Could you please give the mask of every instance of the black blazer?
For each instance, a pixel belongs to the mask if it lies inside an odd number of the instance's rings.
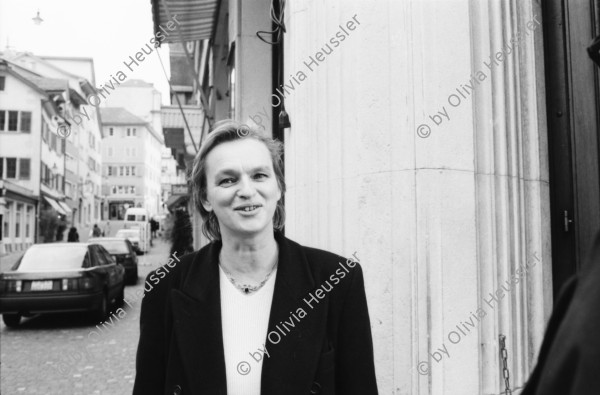
[[[521,395],[600,395],[600,232],[596,237],[592,250],[581,272],[563,285],[548,324],[540,352],[537,364]]]
[[[275,331],[281,335],[280,341],[272,334],[273,343],[266,339],[266,346],[270,357],[265,357],[262,368],[261,395],[306,395],[311,394],[374,395],[378,393],[374,368],[372,338],[362,271],[359,263],[353,267],[344,258],[328,252],[301,246],[275,231],[275,237],[279,247],[279,261],[269,321],[268,332]],[[221,319],[218,256],[222,242],[214,242],[195,252],[185,256],[151,289],[146,292],[142,304],[140,322],[140,336],[137,354],[134,395],[168,394],[199,395],[227,395]],[[299,307],[306,312],[300,319]]]

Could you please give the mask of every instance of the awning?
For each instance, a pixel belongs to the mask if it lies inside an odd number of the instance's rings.
[[[186,203],[188,199],[188,195],[172,195],[167,199],[166,203],[165,203],[169,211],[170,211],[174,208]]]
[[[71,214],[72,212],[71,208],[64,202],[58,201],[57,203],[63,208],[66,213]]]
[[[53,199],[46,196],[44,196],[44,198],[52,207],[54,209],[59,213],[65,215],[66,215],[66,213],[62,207]]]
[[[211,38],[213,32],[219,4],[219,0],[151,0],[155,36],[160,32],[158,37],[165,36],[165,38],[162,42],[171,43],[185,41],[193,41]],[[172,30],[168,29],[167,24],[172,21],[171,27],[178,22],[177,27],[181,34],[174,29]],[[175,21],[172,20],[175,15]]]

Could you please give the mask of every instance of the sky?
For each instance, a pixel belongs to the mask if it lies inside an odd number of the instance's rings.
[[[130,64],[129,56],[133,56],[145,46],[153,35],[153,26],[150,0],[0,0],[0,52],[5,51],[8,45],[14,51],[22,52],[26,51],[41,56],[93,57],[97,87],[103,84],[119,71],[125,71],[128,79],[139,79],[153,83],[155,87],[162,95],[162,104],[169,104],[168,84],[155,51],[131,71],[122,63],[127,60]],[[163,44],[160,53],[168,74],[169,68],[168,45]],[[43,22],[37,26],[32,20],[39,10]]]

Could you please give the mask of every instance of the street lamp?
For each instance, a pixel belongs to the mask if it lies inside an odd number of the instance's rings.
[[[40,25],[44,20],[40,17],[40,13],[38,8],[37,14],[32,20],[34,21],[35,25]]]

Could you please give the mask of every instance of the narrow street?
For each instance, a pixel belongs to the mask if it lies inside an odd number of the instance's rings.
[[[25,318],[17,329],[10,329],[0,323],[1,371],[1,394],[111,394],[131,394],[135,375],[135,356],[139,333],[139,316],[142,299],[136,295],[136,291],[143,289],[143,281],[147,273],[168,261],[169,246],[166,242],[156,239],[150,253],[139,257],[139,278],[136,284],[127,286],[125,292],[125,298],[130,304],[125,303],[122,307],[126,314],[108,315],[114,319],[112,325],[107,324],[102,327],[102,331],[95,327],[96,323],[84,315],[72,314],[60,314]]]

